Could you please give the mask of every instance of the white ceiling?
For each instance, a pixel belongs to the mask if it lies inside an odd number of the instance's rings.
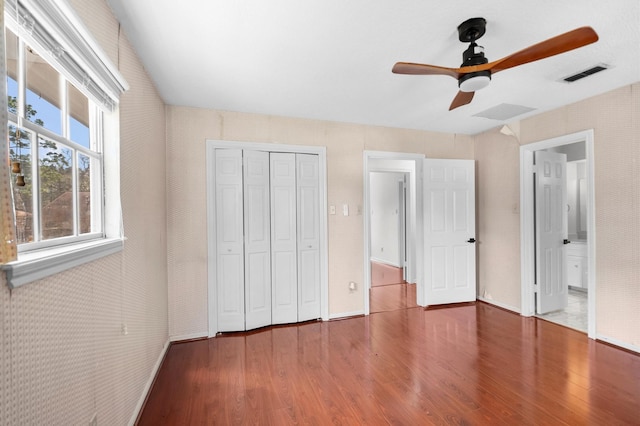
[[[505,121],[513,121],[640,81],[640,2],[636,0],[552,0],[520,1],[346,0],[107,0],[167,104],[445,132],[473,134],[499,126],[504,122],[473,115],[503,104],[511,104],[536,109]],[[392,74],[391,67],[397,61],[416,62],[449,67],[460,66],[465,45],[458,40],[457,25],[471,17],[484,17],[487,21],[487,32],[479,41],[491,62],[533,44],[582,26],[592,26],[601,38],[597,43],[567,53],[504,71],[495,75],[489,87],[477,92],[472,103],[450,112],[448,108],[458,89],[456,80],[447,76],[413,76]],[[571,84],[557,81],[600,63],[610,65],[610,69]]]

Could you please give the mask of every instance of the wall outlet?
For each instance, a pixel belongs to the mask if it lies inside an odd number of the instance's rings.
[[[330,207],[329,205],[329,214],[331,215],[335,215],[336,213],[336,207],[335,205],[331,205]]]
[[[128,329],[127,324],[122,324],[121,327],[121,334],[124,335],[128,335]]]
[[[354,282],[349,282],[349,290],[351,291],[355,291],[357,288],[357,284]]]

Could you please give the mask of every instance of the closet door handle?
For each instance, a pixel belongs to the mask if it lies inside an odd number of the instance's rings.
[[[476,242],[475,238],[469,238],[471,239],[467,240],[467,242],[471,243],[475,243]]]

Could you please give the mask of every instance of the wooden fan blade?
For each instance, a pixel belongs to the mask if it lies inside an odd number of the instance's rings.
[[[450,106],[449,111],[464,105],[469,104],[472,100],[474,96],[475,92],[467,92],[459,91]]]
[[[458,69],[453,68],[441,67],[432,65],[403,62],[398,62],[393,66],[392,72],[398,74],[421,75],[447,75],[452,77],[458,79],[460,75]]]
[[[596,32],[590,27],[581,27],[536,44],[496,61],[486,64],[478,68],[490,69],[492,73],[495,73],[510,68],[556,55],[562,53],[596,42],[599,38]]]

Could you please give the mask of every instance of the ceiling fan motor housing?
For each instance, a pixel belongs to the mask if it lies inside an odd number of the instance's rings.
[[[485,57],[484,50],[483,46],[479,46],[473,41],[468,48],[463,52],[463,62],[461,65],[461,67],[477,65],[488,63],[488,59]]]
[[[459,40],[463,42],[470,42],[469,46],[463,53],[463,61],[460,68],[471,66],[480,65],[488,63],[488,59],[484,56],[484,48],[477,45],[476,40],[480,38],[484,35],[486,28],[486,20],[483,18],[473,18],[464,22],[458,26]],[[466,92],[474,92],[483,88],[489,84],[491,77],[491,70],[487,70],[462,74],[458,80],[458,84],[461,91]]]
[[[491,70],[485,70],[483,71],[479,71],[467,73],[460,76],[458,82],[460,90],[464,92],[474,92],[483,88],[489,84],[491,77]],[[483,47],[479,46],[474,42],[471,42],[470,46],[463,53],[463,61],[461,68],[470,66],[486,64],[489,60],[485,57]]]

